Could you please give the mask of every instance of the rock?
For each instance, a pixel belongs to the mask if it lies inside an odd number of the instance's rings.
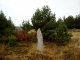
[[[43,38],[40,28],[39,28],[37,32],[37,40],[38,38],[37,50],[42,51],[43,51],[44,47],[43,46]]]

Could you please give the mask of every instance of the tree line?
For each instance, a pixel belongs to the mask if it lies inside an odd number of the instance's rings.
[[[53,20],[52,22],[50,22],[50,24],[48,26],[50,25],[53,27],[52,25],[51,25],[52,23],[56,23],[54,24],[54,27],[57,26],[59,21],[62,21],[67,26],[68,29],[80,29],[80,14],[76,15],[74,18],[72,15],[69,15],[68,17],[63,16],[63,18],[58,18],[58,20],[56,20],[56,14],[51,13],[51,9],[49,8],[49,6],[43,6],[41,10],[39,8],[36,9],[36,12],[33,15],[31,19],[32,25],[30,24],[29,20],[28,20],[24,23],[24,21],[22,22],[22,27],[24,30],[28,31],[28,30],[31,29],[31,27],[35,29],[42,27],[42,25],[44,25],[46,22],[49,22],[49,20]],[[24,28],[25,25],[27,27],[29,25],[30,26],[29,29],[26,28]],[[55,21],[53,22],[53,21]],[[37,22],[35,23],[35,22]]]
[[[13,31],[15,27],[11,19],[11,17],[8,18],[10,19],[7,19],[3,12],[4,11],[0,11],[0,38],[1,36],[1,35],[10,36],[8,35],[12,34],[12,29]]]
[[[32,25],[31,25],[29,21],[23,21],[21,27],[25,33],[26,33],[32,29],[38,30],[36,29],[40,28],[41,29],[44,39],[44,40],[57,42],[57,43],[65,45],[68,41],[69,43],[70,38],[71,40],[71,35],[72,34],[68,33],[68,29],[80,29],[80,14],[75,16],[76,17],[71,16],[65,17],[65,16],[62,18],[58,18],[60,19],[56,20],[56,14],[54,14],[52,13],[50,8],[48,7],[50,6],[45,5],[47,6],[43,6],[42,9],[40,9],[38,8],[33,15],[31,19]],[[11,19],[11,18],[10,16],[8,20],[2,11],[0,11],[0,37],[5,36],[11,36],[9,35],[13,34],[13,29],[14,31],[15,27]]]

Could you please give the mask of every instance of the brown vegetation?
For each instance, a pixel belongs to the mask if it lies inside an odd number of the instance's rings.
[[[48,42],[44,42],[44,51],[40,52],[41,51],[38,51],[36,47],[37,47],[37,43],[19,42],[18,45],[17,45],[13,47],[8,47],[8,45],[4,44],[0,44],[0,60],[80,60],[80,32],[71,32],[73,35],[72,40],[65,46],[58,46],[54,43]]]

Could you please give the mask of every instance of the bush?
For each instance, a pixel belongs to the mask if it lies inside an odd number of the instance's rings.
[[[55,40],[58,44],[62,45],[66,45],[71,39],[72,34],[68,33],[68,30],[65,24],[61,21],[59,21],[59,26],[56,28],[56,32],[55,37],[56,35],[55,39],[57,40]]]
[[[14,33],[13,32],[13,31],[7,28],[6,30],[5,28],[5,36],[9,36]]]
[[[28,32],[29,38],[31,42],[37,42],[37,35],[36,37],[37,34],[35,30],[33,30],[35,29],[31,30]]]
[[[37,39],[35,35],[33,34],[29,34],[29,38],[31,42],[37,42]]]
[[[51,42],[54,41],[55,41],[55,30],[48,30],[45,32],[43,32],[44,39],[47,39],[46,42],[47,40]]]
[[[1,36],[0,39],[0,43],[7,43],[8,41],[8,37],[4,36]]]
[[[12,36],[9,36],[9,40],[8,45],[11,47],[16,45],[17,43],[17,39],[14,35],[10,35]]]
[[[27,33],[19,33],[17,34],[16,35],[17,39],[18,37],[18,41],[27,41],[28,42],[29,41],[29,37]]]

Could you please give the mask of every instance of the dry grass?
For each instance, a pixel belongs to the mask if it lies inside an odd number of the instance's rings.
[[[80,32],[71,32],[73,35],[72,39],[68,45],[64,46],[58,46],[54,43],[50,43],[46,42],[44,44],[44,51],[41,51],[41,52],[37,50],[37,43],[32,43],[22,42],[18,42],[20,43],[16,46],[14,47],[8,47],[8,46],[4,44],[0,44],[0,60],[80,60]]]
[[[73,38],[80,38],[80,32],[71,32],[73,36]]]
[[[0,60],[4,60],[5,54],[4,55],[5,49],[6,46],[4,44],[0,44]]]

